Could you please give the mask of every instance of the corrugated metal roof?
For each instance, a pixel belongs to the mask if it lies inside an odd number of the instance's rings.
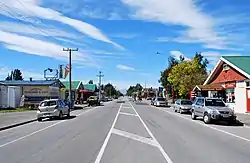
[[[80,81],[74,81],[70,82],[72,83],[72,89],[80,89],[78,88],[82,82]],[[66,90],[69,90],[69,81],[62,81],[63,85],[64,85]]]
[[[250,56],[223,56],[224,60],[225,59],[236,66],[237,67],[246,73],[250,75]]]
[[[48,86],[52,85],[57,82],[59,81],[57,80],[52,81],[42,80],[38,80],[28,81],[30,80],[26,81],[25,80],[21,81],[0,81],[0,85],[1,84],[9,86]]]

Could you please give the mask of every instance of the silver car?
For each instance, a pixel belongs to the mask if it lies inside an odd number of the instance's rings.
[[[185,112],[185,113],[189,113],[190,112],[192,108],[192,104],[193,104],[191,100],[187,100],[181,99],[183,100],[176,100],[175,104],[173,109],[174,109],[175,112],[179,112],[181,114]]]
[[[197,117],[203,117],[203,119],[204,123],[208,124],[212,122],[212,121],[221,120],[225,120],[229,122],[230,123],[235,123],[236,121],[236,116],[233,110],[225,105],[225,104],[222,99],[218,98],[211,98],[198,97],[195,101],[192,108],[191,113],[192,111],[191,117],[194,121]]]
[[[166,100],[165,98],[161,97],[156,97],[153,102],[153,105],[156,106],[166,106],[167,105]]]
[[[68,106],[62,100],[58,99],[51,99],[49,100],[45,100],[40,103],[38,108],[37,115],[37,119],[38,121],[42,121],[43,118],[52,118],[56,117],[60,119],[62,119],[64,115],[67,115],[67,117],[70,117],[70,110]]]

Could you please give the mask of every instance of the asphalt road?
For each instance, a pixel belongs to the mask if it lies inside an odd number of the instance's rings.
[[[135,103],[127,101],[124,103],[117,103],[114,101],[103,106],[91,108],[87,110],[78,110],[72,113],[71,119],[57,120],[47,120],[40,123],[36,122],[6,130],[0,132],[0,162],[7,163],[88,163],[167,163],[250,163],[250,128],[241,126],[211,125],[206,125],[199,121],[192,121],[189,115],[181,115],[177,113],[173,113],[170,108],[156,108],[149,105],[145,102],[139,103]]]

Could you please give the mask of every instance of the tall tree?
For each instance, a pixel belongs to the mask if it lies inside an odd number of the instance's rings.
[[[93,80],[91,80],[87,83],[90,84],[94,84]]]
[[[132,96],[133,93],[141,93],[141,92],[143,88],[138,82],[135,86],[130,86],[128,90],[127,89],[127,94],[128,96]]]
[[[106,84],[104,87],[104,91],[106,96],[115,96],[117,92],[114,86],[110,83]]]
[[[159,84],[160,82],[163,87],[168,89],[171,94],[171,88],[172,88],[171,84],[168,80],[169,74],[173,67],[174,66],[178,64],[178,61],[174,58],[171,56],[168,58],[168,66],[162,73],[161,71],[161,76],[159,80]]]
[[[11,71],[11,75],[8,74],[8,78],[7,76],[6,80],[23,80],[22,73],[19,69],[13,69],[15,70]]]
[[[12,76],[10,76],[9,73],[5,80],[7,81],[11,81],[12,80]]]
[[[207,77],[207,75],[206,70],[204,73],[204,68],[201,64],[200,57],[194,57],[192,61],[184,61],[174,66],[169,74],[168,81],[172,84],[174,88],[178,90],[178,95],[183,98],[187,98],[189,96],[189,92],[197,85],[203,84],[204,82]]]

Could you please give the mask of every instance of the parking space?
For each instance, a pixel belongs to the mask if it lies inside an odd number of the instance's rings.
[[[236,125],[238,124],[233,125],[229,125],[225,122],[220,122],[213,124],[204,124],[202,118],[198,118],[197,120],[193,120],[191,119],[191,115],[188,113],[182,114],[174,112],[173,108],[172,107],[168,108],[165,107],[161,108],[157,108],[153,106],[152,107],[163,111],[178,117],[183,118],[197,124],[202,125],[211,129],[221,132],[225,134],[230,135],[239,139],[244,140],[248,142],[250,142],[250,128],[246,126]]]

